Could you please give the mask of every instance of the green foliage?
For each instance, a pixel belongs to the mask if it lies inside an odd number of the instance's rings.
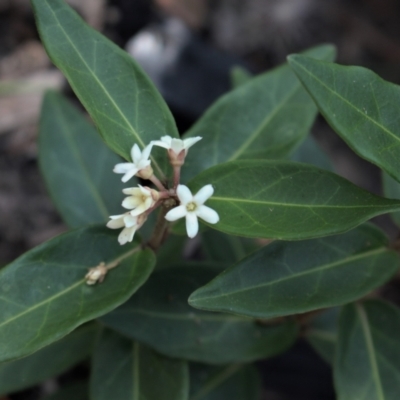
[[[193,309],[186,303],[190,293],[210,280],[218,271],[202,268],[177,267],[156,271],[141,290],[127,302],[117,309],[101,318],[106,325],[131,338],[147,344],[163,354],[173,357],[214,364],[223,364],[233,362],[245,362],[272,356],[289,348],[295,340],[299,329],[294,322],[288,320],[282,323],[262,325],[251,319],[224,314],[209,313]]]
[[[62,0],[32,0],[37,24],[42,41],[52,61],[65,75],[74,91],[91,116],[108,146],[127,160],[131,160],[130,149],[135,142],[142,148],[152,140],[158,139],[166,134],[176,138],[178,134],[173,117],[161,96],[147,76],[130,56],[102,35],[91,28]],[[153,160],[153,167],[159,172],[164,171],[167,164],[160,151],[159,157]]]
[[[205,286],[199,289],[190,296],[189,302],[192,306],[203,309],[227,312],[259,318],[268,318],[284,316],[347,303],[363,296],[390,279],[399,268],[399,258],[396,252],[387,249],[388,241],[384,234],[372,226],[366,225],[342,235],[299,242],[275,242],[252,254],[227,270]]]
[[[114,232],[103,228],[92,227],[73,231],[57,237],[30,251],[0,271],[0,285],[2,292],[0,299],[0,360],[5,361],[25,356],[61,338],[83,323],[110,311],[125,301],[146,281],[156,262],[151,250],[138,250],[137,244],[132,247],[121,247]],[[118,268],[110,271],[101,285],[87,286],[85,276],[89,268],[97,265],[101,262],[112,263],[119,262]]]
[[[89,400],[89,392],[88,383],[84,381],[67,385],[58,391],[53,395],[47,396],[39,400]]]
[[[122,185],[119,179],[115,179],[115,175],[112,171],[114,165],[120,162],[120,158],[107,148],[99,137],[95,129],[80,112],[73,107],[67,100],[55,92],[48,92],[44,98],[41,115],[39,146],[39,158],[41,170],[52,198],[64,220],[72,229],[94,223],[101,223],[108,220],[109,215],[118,214],[122,200]]]
[[[261,161],[243,160],[218,165],[203,172],[190,182],[189,186],[195,192],[211,181],[215,190],[214,196],[207,202],[208,206],[216,210],[220,217],[220,222],[210,227],[233,235],[291,240],[305,239],[343,232],[355,227],[373,216],[400,209],[400,201],[385,199],[372,194],[352,184],[348,181],[328,171],[321,170],[310,165],[281,161]]]
[[[320,111],[331,126],[349,145],[357,154],[380,167],[395,179],[400,180],[400,125],[398,117],[398,105],[400,101],[400,90],[399,86],[386,82],[370,70],[360,67],[345,67],[299,55],[293,55],[288,58],[291,66],[318,106]]]
[[[399,339],[400,325],[400,310],[390,304],[375,300],[371,300],[361,304],[356,303],[346,306],[341,313],[339,325],[339,335],[337,347],[337,355],[334,368],[335,384],[339,400],[351,400],[368,398],[368,400],[397,400],[400,392],[400,343]]]
[[[237,66],[232,68],[230,72],[231,82],[233,88],[236,88],[248,82],[252,77],[251,73],[244,68],[240,67],[241,66]]]
[[[184,180],[192,178],[203,170],[224,162],[242,159],[267,159],[284,157],[290,153],[308,134],[317,112],[315,105],[288,66],[285,65],[274,70],[267,72],[248,81],[222,97],[214,103],[199,121],[185,134],[185,138],[189,137],[202,136],[202,140],[196,144],[196,150],[190,153],[182,172]],[[335,56],[335,49],[331,46],[321,46],[306,52],[310,56],[327,60],[333,60]]]
[[[159,355],[150,349],[143,345],[125,338],[111,331],[104,330],[94,355],[91,382],[91,400],[124,400],[128,398],[134,400],[144,399],[149,400],[188,400],[189,376],[187,362],[169,359]]]
[[[0,364],[0,395],[4,395],[8,393],[19,391],[39,383],[48,378],[54,377],[90,356],[98,331],[98,325],[93,323],[79,328],[59,341],[52,344],[27,357],[18,360]]]
[[[400,199],[400,183],[396,180],[391,177],[387,174],[383,172],[382,173],[383,189],[385,196],[389,198]],[[399,226],[400,226],[400,212],[393,212],[395,213],[391,213],[391,215],[395,223]]]

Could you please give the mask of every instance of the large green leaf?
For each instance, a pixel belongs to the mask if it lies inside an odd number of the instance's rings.
[[[389,175],[382,171],[383,192],[386,197],[397,199],[400,199],[400,183],[396,180],[389,176]],[[392,212],[391,216],[396,224],[400,227],[400,212]]]
[[[39,400],[89,400],[89,389],[87,381],[81,381],[67,385],[63,387],[55,393],[51,395],[42,398]]]
[[[41,382],[48,378],[55,377],[86,358],[91,354],[98,330],[98,324],[92,324],[79,328],[61,340],[52,344],[25,358],[1,364],[0,365],[0,396],[9,393],[21,390]]]
[[[246,69],[240,66],[234,66],[230,71],[231,84],[233,88],[236,88],[246,83],[252,79],[252,74]]]
[[[157,139],[166,134],[177,137],[178,133],[172,116],[164,101],[147,76],[130,56],[102,35],[91,28],[62,0],[32,0],[37,24],[42,41],[52,61],[63,72],[77,95],[93,119],[106,143],[117,153],[130,160],[130,149],[135,142],[142,148],[152,140]],[[158,171],[163,170],[167,160],[164,151],[158,151],[159,158],[152,163]]]
[[[220,98],[212,105],[201,119],[186,133],[185,137],[200,136],[204,138],[190,151],[182,171],[184,181],[188,180],[209,167],[225,162],[240,159],[256,159],[277,158],[286,156],[302,141],[309,132],[317,112],[317,108],[287,64],[267,72],[252,79]],[[335,50],[333,46],[325,45],[309,50],[306,54],[318,58],[329,60],[333,60],[335,56]]]
[[[319,61],[300,55],[292,55],[288,59],[291,66],[315,101],[324,117],[332,127],[352,148],[357,154],[382,168],[396,179],[400,181],[400,123],[398,117],[398,105],[400,101],[400,90],[399,86],[386,82],[370,70],[360,67],[346,67],[327,62]]]
[[[227,366],[219,367],[208,366],[200,364],[190,364],[190,386],[191,390],[190,400],[259,400],[261,393],[261,383],[259,375],[255,367],[251,365],[237,364],[232,364]]]
[[[95,351],[92,365],[91,386],[91,400],[124,400],[128,399],[135,400],[187,400],[189,392],[189,374],[187,362],[169,359],[138,343],[125,338],[111,331],[104,330]]]
[[[205,171],[188,184],[194,192],[207,184],[212,184],[215,190],[214,196],[205,204],[219,212],[220,222],[209,227],[231,234],[240,236],[270,238],[292,240],[304,239],[338,233],[346,231],[377,215],[400,209],[400,200],[392,200],[376,196],[358,187],[341,177],[330,172],[305,164],[281,161],[261,161],[241,160],[218,165]]]
[[[98,135],[95,129],[80,112],[73,107],[63,96],[55,92],[48,92],[45,97],[42,108],[39,141],[39,159],[41,170],[52,198],[64,220],[70,227],[75,228],[94,223],[100,223],[108,220],[108,215],[119,214],[123,197],[121,180],[112,172],[114,165],[120,162],[120,158],[110,151]]]
[[[339,400],[354,400],[358,399],[379,400],[398,400],[400,391],[400,312],[398,308],[390,304],[375,300],[371,300],[361,304],[352,304],[345,307],[341,314],[339,324],[339,338],[337,346],[337,353],[334,370],[335,384]]]
[[[296,339],[298,328],[294,322],[287,321],[280,324],[263,326],[251,319],[224,314],[203,312],[192,308],[186,302],[191,292],[211,279],[215,275],[215,271],[204,268],[193,268],[181,267],[156,271],[143,288],[136,293],[128,302],[112,312],[102,317],[102,321],[110,327],[127,336],[147,344],[162,353],[174,357],[215,364],[255,360],[271,356],[286,350]]]
[[[392,277],[399,268],[399,257],[395,251],[387,249],[388,241],[382,232],[370,225],[366,225],[344,234],[331,237],[298,242],[275,242],[252,254],[227,270],[203,287],[192,294],[189,299],[189,304],[195,307],[208,310],[220,311],[260,318],[269,318],[301,313],[317,309],[335,306],[360,298]]]
[[[329,364],[333,364],[337,339],[338,321],[340,309],[338,306],[325,311],[318,315],[313,317],[312,321],[308,324],[304,332],[304,336],[317,353]]]
[[[0,360],[5,361],[27,355],[61,338],[83,323],[110,311],[125,301],[146,281],[155,264],[155,255],[149,250],[138,250],[138,244],[123,247],[118,244],[116,232],[105,228],[91,227],[70,232],[57,237],[28,252],[0,271]],[[103,283],[88,287],[84,278],[89,268],[96,266],[103,261],[108,265],[116,263],[120,264],[108,273]]]

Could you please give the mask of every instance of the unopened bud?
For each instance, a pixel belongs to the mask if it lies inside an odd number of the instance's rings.
[[[99,283],[103,282],[104,278],[108,271],[106,267],[104,262],[101,262],[99,265],[93,268],[89,269],[89,272],[85,275],[86,283],[89,285],[93,285],[99,282]]]

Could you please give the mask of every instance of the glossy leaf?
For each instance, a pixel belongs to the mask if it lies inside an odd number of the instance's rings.
[[[202,235],[202,249],[208,259],[228,265],[232,265],[245,257],[245,256],[262,246],[253,239],[243,238],[224,234],[215,230],[206,230]]]
[[[336,307],[325,311],[321,314],[315,316],[305,330],[304,335],[308,342],[323,359],[330,364],[333,364],[334,360],[336,344],[337,340],[338,322],[340,308]]]
[[[315,105],[289,67],[285,65],[260,75],[218,99],[185,135],[185,137],[201,136],[203,138],[189,154],[182,169],[183,181],[189,180],[205,169],[224,162],[240,159],[261,159],[285,157],[302,141],[309,132],[317,112]],[[306,54],[318,58],[332,60],[335,56],[335,49],[331,46],[321,46],[310,50]]]
[[[194,193],[207,184],[212,184],[215,190],[214,195],[205,204],[218,212],[221,221],[209,227],[231,234],[240,236],[294,240],[323,236],[346,231],[377,215],[400,210],[400,200],[392,200],[379,197],[359,188],[343,178],[330,172],[319,169],[310,165],[283,161],[258,161],[244,160],[222,164],[205,171],[188,184]]]
[[[315,140],[312,136],[308,136],[290,157],[290,160],[297,162],[305,163],[313,165],[317,167],[331,171],[335,171],[332,163],[327,156],[319,146]]]
[[[399,268],[399,257],[395,251],[387,249],[388,241],[383,233],[371,225],[366,225],[342,235],[299,242],[275,242],[254,253],[227,270],[203,287],[199,289],[190,296],[189,302],[192,306],[203,309],[226,312],[260,318],[270,318],[294,314],[344,304],[361,297],[390,279]]]
[[[122,190],[123,186],[120,180],[112,171],[114,166],[121,161],[104,143],[98,135],[95,129],[80,112],[67,101],[62,95],[55,92],[48,92],[44,99],[41,116],[39,143],[39,159],[41,170],[52,198],[63,219],[70,227],[75,228],[90,224],[104,222],[108,220],[109,215],[120,214],[123,197]]]
[[[82,381],[71,384],[67,385],[63,387],[55,393],[51,395],[41,398],[41,400],[89,400],[89,389],[87,381]]]
[[[259,400],[261,395],[261,382],[258,372],[254,366],[250,365],[236,364],[220,367],[213,367],[200,364],[191,364],[190,369],[191,385],[190,383],[191,391],[190,400]]]
[[[398,105],[400,101],[400,87],[385,81],[370,70],[360,67],[347,67],[316,60],[300,55],[293,55],[288,58],[290,65],[313,98],[318,106],[320,111],[331,126],[349,145],[357,154],[380,167],[396,179],[400,181],[400,121],[398,117]]]
[[[169,359],[160,355],[143,345],[125,338],[111,331],[104,330],[95,352],[92,365],[91,386],[91,400],[124,400],[128,399],[137,400],[187,400],[189,392],[189,374],[187,362]]]
[[[382,172],[383,189],[385,197],[396,199],[400,199],[400,183],[394,179],[384,172]],[[396,224],[400,227],[400,212],[392,212],[391,216]]]
[[[397,400],[400,392],[400,312],[398,308],[381,301],[371,300],[361,304],[352,304],[345,307],[341,314],[339,324],[339,338],[337,348],[337,355],[334,368],[335,384],[338,400],[353,400],[357,399],[380,400]]]
[[[132,145],[136,143],[142,148],[152,140],[158,139],[163,135],[178,136],[174,120],[163,99],[147,76],[130,56],[102,35],[91,28],[62,0],[32,0],[37,24],[42,41],[52,61],[65,75],[74,91],[91,116],[105,141],[114,151],[129,160]],[[153,167],[158,172],[168,163],[164,152],[159,151],[157,160],[153,159]]]
[[[295,341],[298,331],[297,326],[294,322],[288,321],[274,325],[260,325],[250,319],[224,314],[203,312],[192,308],[186,302],[191,292],[211,279],[215,275],[215,271],[204,268],[194,268],[181,267],[156,271],[142,289],[126,303],[112,312],[102,317],[102,321],[108,326],[127,336],[147,344],[162,353],[174,357],[215,364],[244,361],[250,361],[272,356],[285,350]]]
[[[239,66],[236,66],[231,69],[230,73],[231,79],[231,83],[233,88],[236,88],[246,83],[250,80],[252,79],[252,74],[244,68]]]
[[[0,306],[0,360],[5,361],[27,355],[61,338],[83,323],[110,311],[128,299],[147,279],[155,265],[155,255],[149,250],[138,251],[138,244],[119,246],[117,239],[118,232],[101,227],[91,227],[70,232],[57,237],[28,252],[0,271],[0,285],[1,289]],[[116,262],[120,264],[108,273],[103,283],[88,287],[84,278],[89,268],[97,265],[101,262],[111,265]]]
[[[61,340],[52,344],[25,358],[1,364],[0,365],[0,395],[8,394],[14,392],[24,389],[39,383],[51,377],[55,377],[86,358],[91,354],[98,330],[97,324],[92,324],[79,328]]]

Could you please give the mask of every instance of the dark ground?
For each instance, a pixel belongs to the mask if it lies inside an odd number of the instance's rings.
[[[161,53],[145,53],[135,41],[130,47],[150,73],[172,108],[182,134],[215,98],[229,89],[229,70],[234,65],[242,65],[254,72],[259,73],[284,61],[286,55],[323,42],[335,43],[338,48],[338,63],[366,66],[391,82],[400,84],[400,3],[396,0],[240,0],[207,1],[203,0],[109,0],[70,0],[71,4],[94,26],[122,46],[143,29],[162,38],[158,43],[161,47]],[[39,42],[28,0],[0,0],[0,268],[27,250],[66,229],[51,203],[38,170],[36,140],[38,115],[42,92],[47,88],[59,88],[72,97],[62,76],[52,68]],[[288,355],[260,364],[270,400],[331,400],[329,370],[305,344],[301,343]],[[375,193],[382,192],[378,169],[355,156],[320,118],[312,132],[334,162],[337,172],[357,184]],[[399,231],[387,216],[376,220],[393,239]],[[38,388],[31,393],[25,392],[11,398],[24,400],[37,398]],[[398,288],[394,283],[384,290],[392,298],[398,298]],[[297,362],[298,358],[309,360],[310,370]],[[294,378],[288,387],[287,376],[289,367]],[[166,55],[171,48],[176,57],[171,58]],[[20,93],[29,82],[29,93]],[[84,373],[84,367],[80,367],[74,375]]]

